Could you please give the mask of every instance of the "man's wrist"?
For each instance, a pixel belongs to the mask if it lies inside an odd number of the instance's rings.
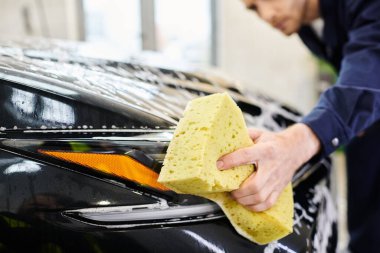
[[[299,154],[301,159],[300,163],[305,163],[319,152],[321,148],[321,143],[317,136],[310,127],[303,123],[297,123],[290,127],[286,130],[285,131],[285,132],[290,135],[288,137],[292,138],[294,140],[293,144],[299,146],[302,150],[303,151]]]

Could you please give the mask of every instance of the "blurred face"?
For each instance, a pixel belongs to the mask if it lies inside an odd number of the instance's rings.
[[[286,35],[290,35],[298,31],[302,24],[308,24],[319,16],[319,9],[318,0],[243,0],[243,1],[247,8],[251,10],[256,11],[259,17]]]

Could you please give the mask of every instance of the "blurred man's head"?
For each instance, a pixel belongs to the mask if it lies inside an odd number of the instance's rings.
[[[319,0],[243,0],[243,1],[247,8],[251,10],[256,11],[260,18],[261,18],[268,23],[285,34],[290,35],[298,31],[303,24],[308,24],[319,17]]]

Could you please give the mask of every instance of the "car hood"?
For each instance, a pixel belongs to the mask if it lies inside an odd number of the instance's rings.
[[[25,100],[29,89],[38,90],[41,96],[60,96],[63,108],[70,108],[75,102],[102,109],[106,112],[118,114],[127,121],[131,118],[146,118],[139,124],[135,124],[135,128],[154,128],[167,129],[174,128],[182,114],[188,101],[197,97],[218,92],[229,92],[244,112],[246,120],[248,126],[260,127],[272,130],[277,130],[286,126],[286,119],[292,123],[299,119],[299,114],[274,101],[261,96],[242,96],[237,89],[227,89],[209,79],[197,76],[190,73],[147,66],[142,64],[119,62],[81,57],[71,44],[59,42],[33,41],[33,43],[3,43],[0,47],[0,79],[19,85],[18,89],[22,91]],[[48,129],[73,128],[84,127],[76,122],[53,119],[32,121],[41,122],[41,126],[26,123],[23,116],[18,120],[1,119],[0,124],[1,130],[39,128]],[[10,96],[15,98],[2,108],[9,108],[11,104],[12,111],[19,110],[22,115],[28,110],[37,110],[30,107],[36,99],[32,98],[28,105],[21,105],[17,104],[17,93],[13,86]],[[128,128],[128,125],[110,120],[106,124],[95,126],[96,122],[92,123],[94,128]],[[66,118],[78,118],[78,114]],[[153,126],[144,122],[154,122]],[[29,109],[18,108],[25,106]]]

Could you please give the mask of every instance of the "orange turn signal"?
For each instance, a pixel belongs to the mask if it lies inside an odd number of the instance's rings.
[[[170,189],[157,182],[158,174],[144,165],[138,162],[132,158],[125,155],[117,154],[105,154],[93,153],[71,152],[64,152],[40,150],[41,153],[45,154],[67,161],[79,164],[105,173],[110,174],[126,179],[161,190],[165,191]]]

